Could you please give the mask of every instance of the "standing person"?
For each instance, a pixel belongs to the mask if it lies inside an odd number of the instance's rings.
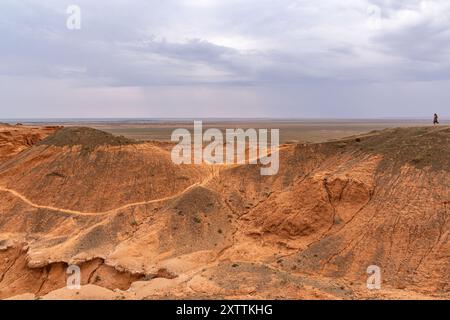
[[[434,117],[433,124],[435,125],[439,124],[438,117],[438,116],[435,112]]]

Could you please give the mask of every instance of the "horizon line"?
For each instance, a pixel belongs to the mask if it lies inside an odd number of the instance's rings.
[[[403,120],[413,121],[416,120],[427,121],[433,117],[432,116],[428,117],[354,117],[356,118],[348,117],[22,117],[0,118],[0,122],[13,121],[11,120],[36,121],[89,121],[96,120],[100,121],[117,120],[115,121],[126,120],[150,121],[173,120],[197,121],[206,120],[268,120],[291,121],[329,120],[339,120],[337,121],[348,120]],[[445,117],[438,117],[442,120],[450,120],[450,117],[443,116]]]

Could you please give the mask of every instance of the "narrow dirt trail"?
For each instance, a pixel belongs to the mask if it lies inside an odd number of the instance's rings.
[[[150,200],[131,203],[109,210],[101,212],[86,212],[75,210],[60,208],[51,206],[41,205],[35,203],[30,200],[25,196],[15,190],[0,186],[0,192],[6,192],[18,198],[27,204],[35,208],[39,209],[43,209],[60,212],[72,215],[89,216],[97,216],[113,214],[126,209],[134,207],[139,206],[162,202],[174,199],[180,196],[194,188],[200,186],[206,185],[212,179],[216,176],[216,171],[212,170],[211,174],[206,177],[202,182],[198,182],[191,185],[185,189],[178,193],[173,195],[161,198]]]
[[[78,211],[74,210],[59,208],[54,207],[50,206],[41,205],[34,203],[23,195],[16,191],[11,189],[0,186],[0,192],[6,192],[18,198],[27,204],[35,208],[41,209],[45,209],[53,211],[57,211],[69,214],[78,215],[90,216],[93,215],[99,215],[99,213],[91,213]]]
[[[72,215],[87,216],[97,216],[113,214],[123,210],[138,206],[146,205],[156,203],[162,202],[174,199],[182,195],[187,192],[196,187],[203,186],[207,184],[213,179],[220,176],[220,172],[221,168],[226,168],[232,166],[240,166],[243,164],[234,164],[232,165],[219,165],[217,166],[211,165],[210,169],[210,173],[203,181],[194,183],[185,189],[178,193],[173,195],[161,198],[150,200],[131,203],[112,209],[106,211],[100,212],[87,212],[44,205],[37,204],[32,201],[22,194],[15,190],[1,186],[0,187],[0,192],[6,192],[21,200],[25,203],[35,208],[40,209],[44,209],[52,211],[55,211]]]

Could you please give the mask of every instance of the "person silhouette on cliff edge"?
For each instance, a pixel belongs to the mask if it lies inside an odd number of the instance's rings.
[[[434,114],[433,125],[435,125],[439,124],[438,117],[438,116],[436,113]]]

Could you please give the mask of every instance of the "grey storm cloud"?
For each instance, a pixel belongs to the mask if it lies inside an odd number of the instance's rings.
[[[135,104],[136,115],[155,113],[146,104],[166,103],[169,99],[171,105],[177,105],[167,87],[185,96],[187,101],[210,103],[220,99],[245,102],[250,114],[259,111],[268,116],[276,114],[273,110],[283,110],[283,115],[309,115],[306,106],[318,107],[316,115],[345,116],[354,112],[358,115],[372,115],[364,98],[376,93],[391,97],[391,88],[405,88],[409,82],[415,89],[410,95],[431,93],[429,83],[437,82],[439,88],[450,79],[450,2],[446,0],[353,0],[344,2],[336,0],[179,0],[124,1],[52,0],[3,0],[0,4],[0,83],[6,84],[0,92],[8,104],[24,105],[18,110],[29,111],[28,101],[12,96],[11,84],[25,88],[33,85],[43,89],[31,92],[43,106],[52,105],[50,83],[57,81],[61,89],[53,98],[59,103],[82,88],[87,96],[98,90],[128,88],[130,105]],[[66,29],[67,7],[73,3],[81,8],[81,30]],[[353,89],[361,110],[340,113],[338,109],[347,110]],[[323,88],[335,94],[335,98],[323,99]],[[168,115],[177,115],[181,107],[181,106],[168,111]],[[239,105],[229,109],[237,113],[243,108]],[[441,93],[440,101],[449,99],[447,93]],[[283,106],[277,106],[276,98],[281,96]],[[154,88],[166,87],[160,94]],[[330,107],[330,101],[335,101],[336,107]],[[384,110],[389,114],[392,105]],[[392,104],[400,100],[393,97]]]

